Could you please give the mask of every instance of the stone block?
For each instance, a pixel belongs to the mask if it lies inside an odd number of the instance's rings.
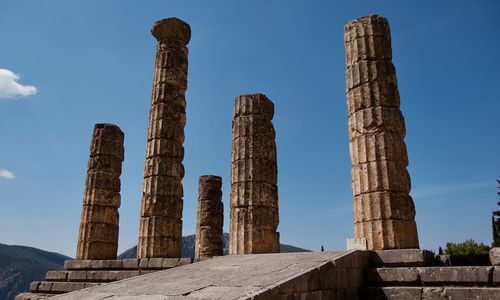
[[[495,266],[494,268],[492,280],[492,284],[495,286],[500,286],[500,268],[499,266]]]
[[[125,269],[138,269],[139,265],[139,260],[137,259],[123,259],[122,262],[122,268]]]
[[[149,258],[142,258],[141,260],[140,258],[139,265],[139,269],[146,269],[148,268]]]
[[[87,287],[85,282],[54,282],[51,288],[51,293],[65,293],[69,292],[83,289]]]
[[[347,242],[347,250],[367,250],[367,242],[365,238],[360,238],[356,239],[347,239],[346,244]]]
[[[48,298],[53,296],[52,294],[42,293],[22,293],[18,295],[17,295],[14,300],[47,300]]]
[[[279,290],[281,294],[295,293],[299,293],[320,290],[321,285],[320,276],[320,271],[318,268],[311,270],[309,270],[279,285]]]
[[[415,268],[403,267],[395,267],[391,268],[367,268],[365,271],[366,280],[371,283],[377,285],[377,284],[390,285],[414,285],[420,283],[419,276],[419,272]]]
[[[68,272],[66,271],[49,271],[46,273],[45,280],[48,281],[66,281],[67,279]]]
[[[178,262],[178,266],[180,266],[190,264],[192,263],[192,259],[190,258],[180,258]]]
[[[179,262],[179,258],[163,258],[161,267],[164,269],[168,268],[172,268],[178,266]]]
[[[39,281],[33,281],[35,282],[31,282],[29,286],[29,291],[32,292],[37,292],[38,290],[38,286],[39,286],[41,282]]]
[[[500,247],[492,247],[489,252],[489,256],[491,263],[491,265],[496,266],[500,266]]]
[[[355,223],[355,237],[359,238],[363,237],[367,239],[367,243],[368,249],[404,249],[419,248],[416,224],[414,220],[392,220],[379,220]]]
[[[110,282],[116,280],[116,273],[121,271],[109,271],[99,270],[97,271],[87,271],[87,280],[90,282]]]
[[[278,203],[276,199],[278,199],[278,187],[274,184],[269,183],[265,182],[243,182],[239,183],[232,183],[231,186],[230,197],[231,201],[230,205],[233,207],[258,206],[271,207],[278,208]]]
[[[408,300],[422,300],[422,287],[364,287],[360,289],[361,299],[387,300],[399,300],[403,299]]]
[[[345,77],[347,91],[360,86],[367,83],[375,82],[380,82],[386,84],[397,85],[397,81],[395,69],[394,65],[390,61],[377,60],[373,61],[361,61],[353,63],[346,68]]]
[[[166,176],[152,176],[144,178],[143,187],[143,197],[149,197],[150,201],[156,201],[156,196],[174,196],[179,198],[183,196],[183,189],[181,181],[181,178]]]
[[[158,157],[165,157],[176,158],[183,161],[184,155],[184,149],[182,145],[177,143],[172,140],[164,139],[152,139],[147,142],[146,151],[146,159]]]
[[[68,271],[68,281],[73,282],[82,282],[87,281],[87,271]]]
[[[375,81],[373,82],[369,82],[352,89],[347,92],[347,98],[350,100],[347,102],[348,114],[349,116],[358,111],[372,107],[378,107],[376,106],[399,108],[400,106],[400,96],[397,87],[397,85],[386,82],[379,82]]]
[[[471,299],[492,300],[496,300],[500,299],[500,288],[496,288],[466,287],[446,287],[444,292],[446,297],[442,299]]]
[[[404,193],[409,194],[411,187],[411,183],[409,174],[406,169],[406,166],[401,162],[383,160],[385,161],[372,162],[364,163],[366,164],[353,165],[351,175],[352,173],[352,188],[354,196],[357,196],[363,194],[377,192],[383,192]]]
[[[412,221],[415,217],[415,210],[414,203],[410,195],[406,193],[386,192],[374,192],[372,193],[368,193],[355,196],[353,200],[354,219],[355,223],[359,223],[368,221],[383,220],[401,220]]]
[[[256,182],[265,182],[276,185],[277,183],[277,167],[270,167],[276,165],[276,161],[265,159],[241,159],[243,160],[232,161],[231,179],[231,183]]]
[[[139,274],[141,273],[137,270],[138,271],[122,271],[117,273],[116,280],[121,280],[137,276],[141,275]]]
[[[66,260],[64,263],[64,269],[69,270],[81,270],[90,269],[91,260]]]
[[[250,94],[248,95],[243,95],[236,97],[234,107],[233,113],[233,117],[245,116],[250,115],[257,115],[268,118],[269,120],[273,118],[274,112],[274,104],[263,94]]]
[[[265,136],[241,136],[243,137],[238,137],[233,140],[233,147],[235,150],[231,152],[231,157],[232,161],[235,161],[245,159],[265,159],[273,161],[277,161],[276,148],[276,144],[274,140],[269,138]]]
[[[184,167],[182,163],[178,158],[158,157],[154,157],[152,158],[146,159],[144,169],[144,177],[157,176],[168,176],[180,178],[184,178]]]
[[[149,269],[161,269],[162,267],[163,258],[149,258],[148,264],[147,267]]]
[[[164,217],[179,218],[179,216],[182,216],[183,204],[183,200],[180,196],[166,195],[157,195],[143,194],[143,199],[141,209],[141,215],[144,217],[160,216]]]
[[[52,292],[52,288],[53,284],[60,284],[60,282],[51,282],[41,281],[43,282],[39,282],[39,284],[37,288],[37,290],[31,290],[31,292],[37,292],[48,293]],[[63,283],[65,283],[64,281]]]
[[[246,116],[239,116],[233,119],[232,132],[233,138],[248,137],[261,137],[270,139],[274,140],[276,135],[274,127],[269,118],[256,115],[248,115]]]
[[[396,249],[392,250],[380,250],[370,251],[370,265],[374,267],[386,267],[391,266],[395,267],[400,266],[415,266],[413,267],[422,266],[431,266],[434,260],[434,256],[431,252],[427,250],[413,249]]]
[[[83,204],[86,205],[94,205],[114,207],[118,208],[121,204],[121,200],[120,193],[116,191],[104,189],[91,188],[93,189],[85,189]]]
[[[422,268],[417,268],[421,280],[424,285],[434,285],[438,284],[457,285],[488,285],[490,276],[493,271],[493,267],[424,267]]]

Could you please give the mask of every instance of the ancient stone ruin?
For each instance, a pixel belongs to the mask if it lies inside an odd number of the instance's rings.
[[[197,220],[196,231],[195,254],[195,260],[200,260],[216,256],[223,256],[223,250],[222,236],[223,232],[223,220],[222,183],[222,177],[210,175],[199,176],[198,195],[198,201]]]
[[[186,121],[186,110],[185,92],[187,88],[188,50],[186,46],[190,40],[191,30],[188,24],[176,18],[168,18],[156,22],[152,29],[152,34],[158,40],[154,74],[146,152],[138,245],[138,258],[153,257],[181,257],[182,223],[183,195],[182,179],[184,175],[184,168],[182,163],[184,156],[184,128]]]
[[[116,259],[118,246],[119,220],[118,208],[120,207],[120,178],[124,156],[124,135],[118,126],[111,124],[96,124],[92,136],[85,188],[79,235],[77,247],[76,259]]]
[[[274,111],[274,104],[264,94],[253,94],[251,95],[243,95],[236,98],[234,107],[232,133],[231,170],[230,219],[230,229],[229,254],[269,253],[279,252],[279,234],[277,230],[279,220],[278,209],[277,166],[275,132],[272,122]]]
[[[346,86],[350,151],[352,163],[352,182],[355,231],[355,238],[366,238],[368,249],[398,249],[419,247],[413,201],[409,194],[410,190],[410,177],[406,169],[408,162],[406,147],[404,142],[405,130],[404,119],[399,108],[400,104],[396,75],[392,60],[391,39],[389,25],[385,18],[374,15],[352,20],[344,28],[344,35],[346,55]]]

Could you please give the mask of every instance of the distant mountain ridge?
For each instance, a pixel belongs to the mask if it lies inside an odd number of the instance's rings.
[[[37,248],[22,246],[13,246],[0,244],[0,299],[11,300],[18,294],[27,290],[30,282],[43,279],[47,271],[52,270],[62,270],[64,261],[72,258],[57,253],[45,251]]]
[[[189,235],[183,237],[182,243],[181,254],[182,257],[194,257],[195,239],[195,235]],[[293,246],[292,245],[280,244],[280,253],[295,252],[312,252],[309,250]],[[126,250],[118,256],[119,259],[136,258],[137,254],[137,247],[135,246]],[[228,247],[229,235],[228,233],[224,233],[222,238],[223,242],[223,247],[224,255],[228,255]]]
[[[58,253],[50,252],[31,247],[0,244],[0,300],[13,300],[16,295],[20,293],[28,290],[29,284],[33,281],[39,281],[44,280],[46,272],[52,270],[63,270],[64,260],[70,260],[71,258]],[[195,235],[183,236],[182,245],[182,257],[194,257]],[[281,252],[309,252],[311,251],[289,245],[281,244],[280,246]],[[132,258],[136,257],[137,248],[135,246],[118,255],[118,259]],[[228,247],[229,233],[224,233],[223,237],[224,255],[228,253]]]

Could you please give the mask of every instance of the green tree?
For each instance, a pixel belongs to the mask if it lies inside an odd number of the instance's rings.
[[[500,210],[497,210],[492,212],[492,231],[493,237],[492,246],[495,247],[500,247]],[[497,183],[499,186],[496,188],[500,188],[500,180],[496,179]],[[497,192],[497,195],[500,196],[500,192]],[[500,201],[496,204],[500,206]]]
[[[445,252],[447,255],[470,255],[489,254],[490,247],[482,243],[478,244],[473,239],[469,239],[464,242],[460,243],[455,243],[447,242]]]

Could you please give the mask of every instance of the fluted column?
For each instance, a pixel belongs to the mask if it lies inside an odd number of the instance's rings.
[[[111,124],[95,124],[90,149],[90,157],[88,162],[87,173],[81,220],[77,249],[76,259],[116,259],[118,246],[119,216],[118,209],[120,205],[120,178],[124,156],[124,135],[118,126]]]
[[[197,224],[196,229],[195,258],[198,260],[215,256],[223,256],[223,251],[222,235],[223,233],[223,220],[222,185],[222,177],[210,175],[199,176],[198,195]]]
[[[408,159],[404,140],[405,134],[404,119],[400,110],[400,101],[395,70],[392,61],[391,39],[389,25],[386,19],[379,16],[373,15],[350,21],[344,28],[344,35],[346,54],[346,85],[350,150],[352,165],[352,180],[355,233],[355,238],[366,238],[368,249],[386,249],[419,248],[415,218],[415,210],[413,201],[409,194],[410,190],[410,177],[407,171]]]
[[[188,54],[187,45],[190,39],[191,32],[188,24],[176,18],[169,18],[155,22],[151,32],[158,42],[154,70],[154,74],[146,152],[138,246],[137,258],[156,257],[181,257],[182,223],[183,195],[182,179],[184,175],[184,168],[182,162],[184,155],[184,128],[186,120],[185,113],[186,106],[185,93],[187,86]]]
[[[271,253],[280,251],[279,236],[277,229],[279,221],[278,208],[277,167],[275,133],[272,121],[274,110],[273,104],[264,94],[241,95],[235,99],[232,133],[232,155],[230,207],[230,229],[229,254]]]

